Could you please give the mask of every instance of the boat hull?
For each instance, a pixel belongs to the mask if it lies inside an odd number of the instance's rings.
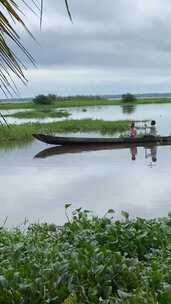
[[[165,144],[171,144],[171,136],[159,136],[155,137],[151,136],[147,136],[135,138],[126,137],[122,138],[94,138],[74,137],[66,137],[54,136],[42,134],[33,134],[33,137],[45,143],[53,145],[91,145],[112,144],[110,145],[130,144],[130,145],[135,144],[144,144],[148,143]]]

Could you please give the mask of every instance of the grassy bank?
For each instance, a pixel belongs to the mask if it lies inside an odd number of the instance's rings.
[[[54,118],[58,118],[67,117],[71,114],[69,112],[65,111],[52,111],[38,110],[35,110],[31,111],[27,111],[17,112],[13,114],[7,114],[3,116],[8,117],[23,118],[27,119],[38,118],[48,118],[46,117]]]
[[[97,131],[104,134],[106,133],[113,134],[119,132],[123,132],[128,130],[130,126],[130,121],[106,121],[100,120],[84,119],[82,120],[66,120],[58,122],[48,123],[33,123],[18,125],[10,125],[10,128],[0,126],[0,146],[6,144],[20,143],[24,143],[31,142],[33,138],[32,135],[34,133],[40,133],[53,134],[56,132],[60,133],[71,132],[90,132]]]
[[[170,104],[171,102],[171,98],[154,98],[150,97],[152,98],[147,98],[137,99],[136,103],[134,104]]]
[[[2,111],[2,109],[6,110],[11,109],[31,109],[35,108],[35,104],[34,106],[33,102],[29,102],[23,103],[20,102],[16,103],[18,102],[12,103],[13,102],[5,103],[1,102],[0,104],[0,108]]]
[[[100,218],[91,216],[86,212],[82,212],[79,208],[67,223],[61,227],[45,224],[30,225],[25,231],[18,229],[11,230],[1,227],[0,232],[1,245],[0,264],[0,303],[7,304],[29,303],[40,304],[50,303],[61,304],[164,304],[171,304],[171,221],[170,217],[161,219],[147,220],[138,218],[134,220],[129,220],[127,213],[123,213],[124,217],[123,221],[114,221],[106,217]],[[113,210],[109,210],[110,215]]]
[[[90,98],[86,99],[82,98],[72,99],[70,98],[69,100],[59,101],[53,103],[52,105],[48,106],[48,105],[43,107],[52,108],[59,108],[78,107],[93,106],[114,105],[121,105],[123,104],[121,100],[96,99],[92,99],[92,101]],[[25,103],[0,103],[0,109],[8,110],[9,109],[35,109],[33,108],[39,109],[40,105],[36,105],[32,102],[27,102]],[[143,99],[139,99],[135,102],[135,106],[137,104],[158,104],[171,103],[171,98],[141,98]]]

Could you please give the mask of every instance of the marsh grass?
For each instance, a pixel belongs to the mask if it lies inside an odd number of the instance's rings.
[[[29,303],[83,304],[171,304],[171,221],[170,217],[147,220],[140,218],[130,220],[127,212],[122,212],[123,220],[113,220],[114,211],[111,209],[101,218],[94,216],[87,210],[83,211],[79,208],[73,212],[67,223],[60,227],[53,224],[34,224],[24,229],[6,229],[1,226],[0,233],[1,244],[0,259],[0,303],[7,304]],[[71,204],[66,204],[66,213]]]
[[[14,102],[16,103],[12,102],[6,103],[1,102],[0,105],[0,109],[6,110],[11,109],[31,109],[35,107],[33,103],[34,102]]]
[[[3,115],[7,117],[23,118],[28,119],[35,118],[39,118],[41,119],[49,117],[52,118],[58,118],[67,117],[71,114],[67,111],[54,111],[50,109],[42,109],[42,108],[39,110],[27,111],[17,112],[13,114],[9,114]]]
[[[0,147],[4,145],[13,144],[17,144],[16,143],[20,144],[30,142],[33,140],[32,133],[42,133],[49,134],[75,132],[91,132],[96,131],[102,134],[114,134],[118,132],[123,132],[129,129],[130,125],[130,121],[107,121],[99,120],[85,119],[83,120],[66,120],[57,122],[49,123],[31,123],[19,125],[10,125],[10,128],[0,126]]]
[[[64,100],[59,100],[50,105],[45,106],[43,107],[52,108],[62,108],[77,107],[94,106],[115,105],[123,105],[123,104],[122,100],[118,99],[114,100],[110,100],[101,98],[95,99],[94,97],[93,99],[87,98],[73,98],[75,97]],[[42,105],[37,105],[32,102],[27,102],[23,103],[19,102],[18,103],[14,103],[10,102],[12,103],[0,103],[0,109],[28,109],[38,109],[42,107]],[[171,103],[171,98],[156,98],[150,97],[152,98],[141,98],[137,99],[134,105],[143,104],[160,104]]]

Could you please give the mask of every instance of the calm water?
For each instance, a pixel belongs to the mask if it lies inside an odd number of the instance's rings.
[[[31,222],[36,221],[43,221],[54,222],[60,224],[64,222],[64,204],[72,202],[74,208],[82,206],[84,208],[93,210],[96,214],[103,215],[108,208],[113,208],[117,211],[122,210],[126,210],[133,216],[153,217],[166,215],[171,209],[171,187],[170,183],[171,177],[171,147],[158,147],[157,152],[157,162],[151,162],[151,150],[144,151],[144,148],[138,148],[136,158],[136,160],[132,161],[132,155],[130,149],[116,150],[106,150],[52,155],[46,158],[33,158],[36,153],[47,147],[35,141],[32,145],[21,149],[7,152],[0,152],[0,195],[1,201],[0,214],[1,222],[8,215],[8,225],[17,225],[23,221],[25,217]]]
[[[34,141],[31,145],[18,149],[7,151],[0,150],[0,219],[1,223],[8,216],[7,224],[12,227],[22,223],[26,217],[30,222],[41,221],[54,222],[61,225],[65,220],[64,209],[64,203],[72,203],[74,208],[81,207],[93,210],[95,214],[102,215],[111,207],[118,212],[122,210],[128,211],[131,216],[153,217],[164,216],[171,211],[171,147],[168,146],[149,149],[145,149],[141,147],[131,149],[89,151],[73,150],[67,151],[59,147],[55,152],[53,148],[47,152],[43,152],[36,158],[33,157],[43,150],[50,147],[45,144]],[[171,134],[171,105],[138,106],[134,113],[123,113],[121,107],[107,107],[93,108],[86,112],[79,110],[74,110],[73,116],[81,118],[92,115],[93,118],[114,119],[128,118],[141,119],[148,119],[153,118],[158,121],[158,127],[163,134]]]
[[[150,105],[139,105],[131,110],[128,106],[124,108],[120,106],[107,106],[87,108],[87,112],[83,112],[83,110],[78,108],[74,110],[73,108],[73,111],[72,118],[78,119],[89,118],[95,119],[114,120],[126,120],[124,119],[133,120],[151,120],[153,119],[157,121],[159,133],[164,135],[169,134],[171,134],[171,104],[152,105],[148,104]]]

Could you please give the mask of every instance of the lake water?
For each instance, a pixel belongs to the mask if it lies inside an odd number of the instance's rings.
[[[114,208],[118,215],[121,210],[128,211],[131,217],[140,216],[145,218],[164,216],[171,211],[171,187],[170,183],[171,177],[171,147],[169,146],[146,149],[140,147],[131,149],[88,151],[69,151],[61,148],[48,150],[48,152],[38,155],[42,157],[33,157],[43,150],[50,147],[35,140],[31,145],[20,148],[7,151],[0,150],[0,221],[3,222],[8,215],[7,226],[15,226],[22,223],[26,217],[29,222],[41,221],[53,222],[57,224],[61,224],[65,222],[64,203],[72,203],[74,208],[81,207],[92,210],[95,214],[102,215],[110,208]],[[158,126],[163,134],[171,134],[171,105],[166,105],[154,106],[150,105],[147,112],[147,106],[137,106],[136,112],[129,114],[123,114],[121,107],[106,107],[106,113],[104,107],[97,110],[91,108],[88,112],[83,112],[75,109],[75,115],[84,115],[92,113],[91,111],[96,111],[96,117],[106,119],[110,117],[114,119],[120,119],[122,115],[131,116],[131,119],[148,119],[152,118],[158,120]]]

